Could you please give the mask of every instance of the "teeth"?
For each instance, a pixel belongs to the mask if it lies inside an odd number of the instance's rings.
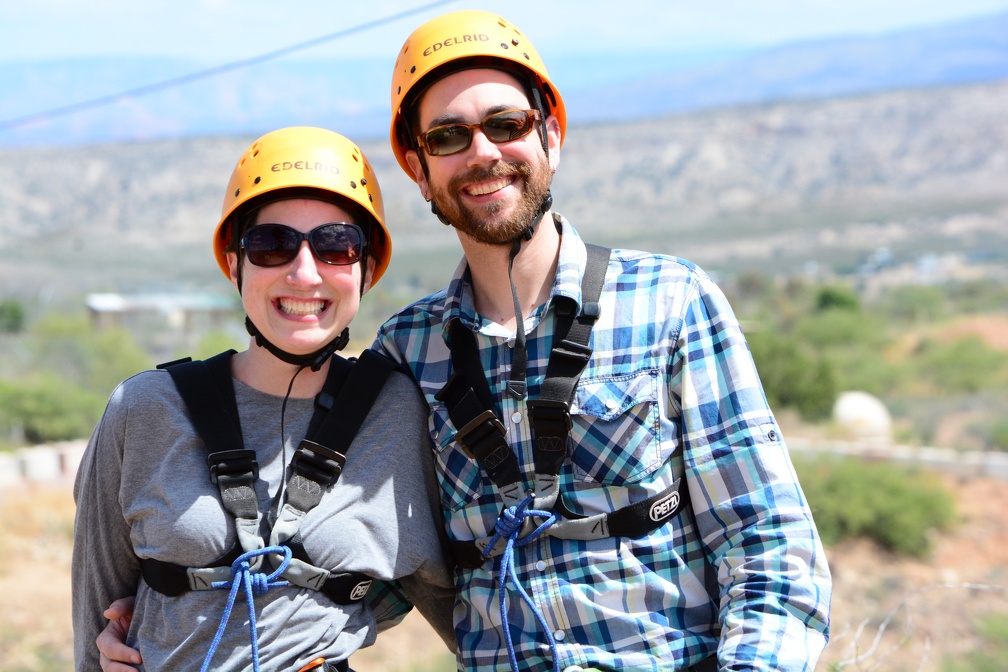
[[[510,178],[502,178],[492,182],[486,182],[468,187],[467,190],[470,195],[478,196],[487,194],[502,189],[510,183]]]
[[[298,300],[287,298],[279,299],[279,307],[282,312],[293,315],[311,315],[320,313],[324,306],[324,301],[320,300]]]

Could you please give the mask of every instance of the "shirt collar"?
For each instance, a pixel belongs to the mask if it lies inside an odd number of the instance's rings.
[[[557,270],[551,290],[549,304],[551,305],[556,297],[566,297],[572,299],[580,311],[581,303],[581,280],[585,270],[587,255],[585,245],[579,235],[566,219],[558,213],[553,213],[554,221],[561,233],[561,239]],[[475,331],[479,328],[472,290],[471,275],[467,261],[464,256],[459,263],[447,288],[444,309],[444,318],[442,324],[442,334],[447,342],[448,326],[453,319],[459,318],[464,325]]]

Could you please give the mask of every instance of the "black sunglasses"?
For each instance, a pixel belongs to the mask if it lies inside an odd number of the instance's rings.
[[[305,234],[284,224],[268,223],[252,226],[241,239],[241,247],[250,262],[256,266],[273,267],[288,263],[296,257],[302,241],[307,240],[315,258],[324,263],[334,265],[347,265],[356,263],[365,256],[366,240],[363,230],[357,224],[342,222],[322,224]]]
[[[489,140],[495,143],[503,143],[521,138],[529,134],[533,128],[534,122],[542,119],[538,110],[506,110],[488,116],[477,124],[452,123],[435,127],[417,137],[417,141],[430,156],[445,156],[462,151],[469,147],[474,129],[479,128]]]

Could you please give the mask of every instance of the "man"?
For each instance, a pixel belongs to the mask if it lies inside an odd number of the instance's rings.
[[[455,228],[465,255],[448,287],[403,309],[381,328],[376,345],[410,370],[428,401],[446,526],[458,559],[456,622],[460,663],[465,669],[736,670],[812,670],[827,640],[831,583],[823,548],[737,321],[721,292],[701,269],[681,259],[622,250],[602,253],[598,262],[566,219],[551,211],[550,187],[567,126],[564,104],[536,50],[516,27],[492,13],[465,10],[435,18],[414,31],[399,54],[393,77],[391,139],[395,155],[440,219]],[[591,297],[593,281],[602,284],[600,298]]]

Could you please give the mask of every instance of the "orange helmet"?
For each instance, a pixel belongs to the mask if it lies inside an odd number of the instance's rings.
[[[405,160],[406,153],[414,147],[408,120],[408,108],[425,88],[437,78],[456,70],[481,65],[500,67],[529,74],[546,99],[547,113],[555,115],[559,121],[562,142],[566,132],[567,119],[563,100],[551,81],[542,60],[532,44],[516,27],[494,13],[478,10],[464,10],[442,15],[418,27],[405,42],[395,64],[391,89],[392,118],[390,136],[393,151],[400,165],[410,177],[414,177]]]
[[[356,144],[335,132],[316,127],[288,127],[268,133],[257,140],[243,153],[232,173],[224,199],[221,218],[214,233],[213,250],[220,269],[229,277],[226,252],[232,237],[234,215],[241,206],[263,195],[290,189],[310,189],[337,195],[357,204],[370,216],[369,247],[376,260],[371,286],[377,283],[389,264],[391,253],[391,240],[384,222],[383,200],[376,176],[369,162]]]

